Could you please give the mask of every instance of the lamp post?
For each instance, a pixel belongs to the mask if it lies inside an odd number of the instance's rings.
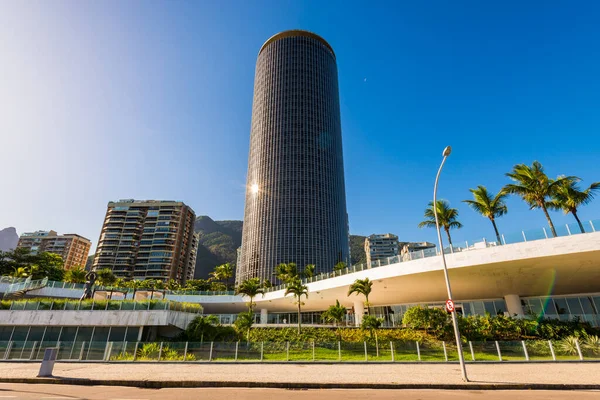
[[[447,158],[451,153],[451,147],[447,146],[443,152],[443,159],[437,173],[434,186],[433,201],[433,207],[439,244],[440,246],[445,279],[448,297],[448,300],[452,300],[452,294],[445,257],[437,211],[437,188],[440,175],[445,162]],[[461,368],[462,376],[464,381],[468,382],[461,341],[456,312],[456,308],[451,313],[459,360]]]

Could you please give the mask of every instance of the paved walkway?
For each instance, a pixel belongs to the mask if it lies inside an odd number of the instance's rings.
[[[57,363],[54,368],[54,376],[74,383],[89,384],[127,385],[138,386],[151,382],[167,382],[162,386],[251,386],[278,387],[306,385],[313,387],[333,387],[350,387],[354,384],[369,385],[415,385],[423,387],[448,385],[452,386],[463,385],[458,364],[273,364],[215,364],[125,363],[121,364],[83,363]],[[482,364],[466,365],[472,386],[548,385],[586,385],[600,390],[600,363],[542,363],[508,364]],[[40,363],[20,363],[6,362],[0,364],[0,382],[35,378],[39,370]]]

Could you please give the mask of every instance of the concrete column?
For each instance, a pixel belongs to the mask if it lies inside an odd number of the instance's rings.
[[[360,326],[364,313],[364,302],[360,300],[355,300],[353,305],[354,307],[355,324],[356,326]]]
[[[268,320],[268,313],[267,309],[261,309],[260,312],[260,324],[267,324]]]
[[[518,316],[524,316],[524,314],[519,295],[514,294],[504,295],[504,298],[507,306],[507,310],[510,316],[514,316],[515,314]]]

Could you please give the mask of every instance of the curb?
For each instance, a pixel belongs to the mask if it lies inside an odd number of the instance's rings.
[[[53,377],[49,378],[0,378],[0,383],[45,384],[75,385],[88,386],[116,386],[161,389],[162,388],[268,388],[291,389],[415,389],[460,390],[560,390],[564,391],[577,390],[600,390],[600,384],[554,384],[532,383],[461,383],[455,384],[417,383],[413,384],[407,383],[314,383],[288,382],[214,381],[180,381],[132,380],[112,380],[69,378]]]

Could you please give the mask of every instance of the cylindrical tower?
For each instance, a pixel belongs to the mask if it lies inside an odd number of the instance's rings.
[[[332,48],[324,39],[313,33],[300,30],[280,32],[267,40],[260,50],[256,67],[242,245],[236,275],[237,283],[253,277],[275,281],[273,270],[278,263],[295,263],[301,272],[307,264],[316,264],[315,273],[331,271],[337,262],[349,262],[348,227],[343,166],[341,127],[336,58]]]

